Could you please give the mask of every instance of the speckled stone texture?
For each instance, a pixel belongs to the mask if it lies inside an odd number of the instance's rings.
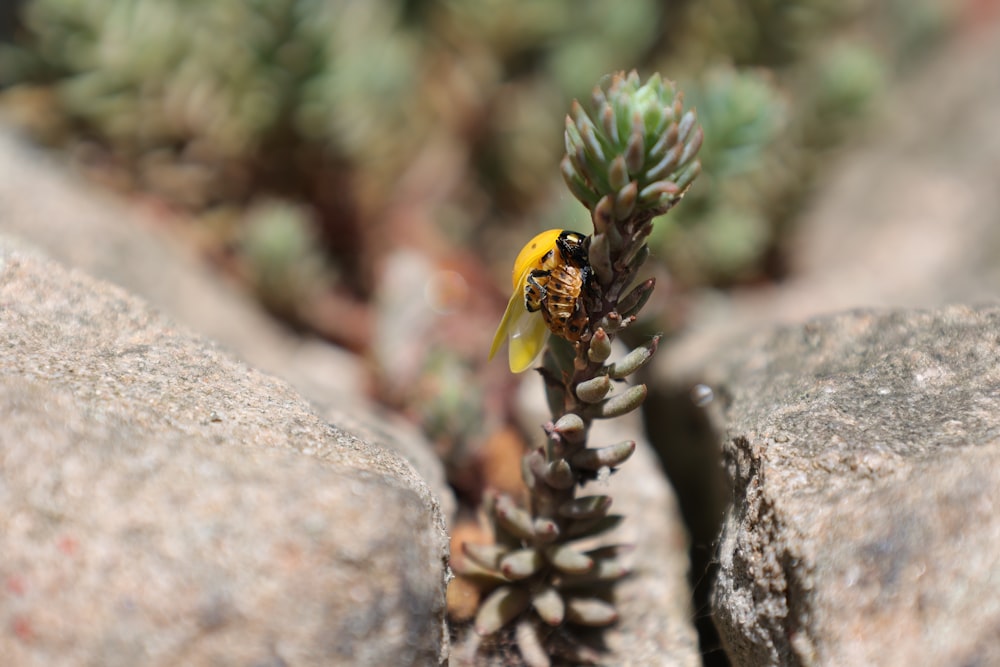
[[[723,453],[735,489],[720,548],[721,568],[714,595],[714,614],[734,665],[984,665],[1000,663],[1000,366],[1000,307],[952,307],[934,311],[857,312],[816,320],[761,336],[714,369],[729,431]]]
[[[446,530],[439,502],[405,459],[325,422],[289,386],[231,359],[216,347],[180,329],[139,300],[118,289],[0,240],[0,657],[9,665],[436,665],[445,657],[444,608]]]

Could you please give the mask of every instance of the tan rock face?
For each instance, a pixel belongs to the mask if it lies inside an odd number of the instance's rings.
[[[443,628],[446,536],[441,508],[425,484],[402,458],[325,422],[287,385],[232,360],[210,344],[183,331],[125,292],[6,245],[0,245],[0,579],[5,587],[0,609],[0,653],[9,664],[192,665],[247,664],[438,664],[447,648]]]
[[[714,604],[715,618],[734,664],[915,665],[993,664],[1000,655],[1000,513],[1000,337],[1000,307],[969,308],[956,306],[936,311],[860,312],[821,319],[763,336],[715,370],[731,398],[724,412],[729,431],[724,451],[728,473],[734,484],[734,498],[724,526]]]

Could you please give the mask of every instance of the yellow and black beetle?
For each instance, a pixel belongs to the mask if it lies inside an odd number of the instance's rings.
[[[513,293],[494,338],[489,355],[491,359],[503,344],[504,339],[509,339],[509,364],[512,372],[519,373],[529,368],[544,346],[550,332],[571,341],[577,341],[587,325],[587,314],[581,299],[581,293],[590,277],[591,271],[587,258],[586,237],[575,231],[553,229],[538,234],[522,249],[515,260],[512,275]]]

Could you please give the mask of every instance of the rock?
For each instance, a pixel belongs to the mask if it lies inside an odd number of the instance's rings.
[[[693,387],[707,380],[706,371],[720,356],[742,348],[755,332],[857,307],[937,308],[947,304],[977,302],[1000,295],[1000,194],[995,178],[1000,169],[1000,134],[994,130],[1000,110],[1000,22],[993,21],[980,21],[979,32],[959,34],[951,43],[929,52],[903,83],[890,92],[870,127],[846,150],[834,154],[807,210],[797,219],[786,240],[789,271],[785,279],[770,285],[694,295],[683,331],[663,344],[645,380],[651,388],[646,413],[648,430],[677,493],[691,534],[696,606],[702,604],[712,574],[701,574],[715,565],[715,539],[729,493],[720,466],[719,435],[711,430],[704,412],[688,400]],[[707,663],[717,656],[709,628],[702,627]]]
[[[433,493],[403,458],[324,421],[290,386],[231,359],[217,347],[181,329],[133,296],[0,240],[0,554],[4,594],[0,601],[0,654],[6,664],[196,665],[436,665],[446,660],[447,643],[443,617],[447,546],[444,516]]]
[[[350,430],[365,429],[368,435],[379,432],[378,444],[398,451],[414,465],[442,503],[449,519],[455,507],[454,496],[445,482],[443,468],[424,439],[399,420],[382,415],[366,400],[367,373],[354,355],[323,341],[291,335],[245,294],[223,280],[163,229],[165,216],[149,206],[131,205],[109,193],[90,188],[8,131],[0,127],[0,231],[26,240],[61,262],[118,285],[143,298],[175,320],[222,344],[248,364],[286,380],[318,407],[320,414],[335,423],[351,420]]]
[[[723,417],[729,428],[723,452],[735,492],[720,546],[720,571],[713,602],[715,619],[734,665],[949,665],[995,664],[1000,658],[1000,440],[1000,307],[950,307],[935,311],[858,312],[820,319],[758,337],[712,371],[726,403]]]

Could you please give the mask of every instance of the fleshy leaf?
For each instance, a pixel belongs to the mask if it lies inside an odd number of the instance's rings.
[[[532,547],[513,551],[505,555],[500,561],[500,571],[508,578],[514,580],[524,579],[534,574],[543,566],[545,561],[541,553]]]
[[[548,547],[545,552],[546,557],[552,565],[561,571],[570,574],[581,574],[590,571],[594,565],[594,561],[588,556],[578,551],[569,545],[564,544]]]
[[[637,444],[633,441],[625,441],[620,443],[597,448],[584,449],[572,455],[571,460],[574,466],[587,470],[596,471],[602,468],[613,468],[619,466],[633,454]]]
[[[481,605],[475,619],[474,626],[477,633],[481,635],[489,635],[500,629],[529,607],[530,601],[529,591],[517,586],[501,586],[488,596]]]
[[[611,365],[608,371],[609,378],[620,379],[629,376],[648,363],[656,351],[661,336],[657,335],[650,340],[629,352],[622,360]]]
[[[618,619],[618,615],[613,605],[599,598],[570,598],[566,604],[566,619],[571,623],[593,627],[602,627],[612,624]]]
[[[600,418],[614,418],[628,413],[640,407],[644,400],[647,394],[647,388],[643,383],[629,388],[623,392],[606,399],[595,406],[596,408],[594,416]]]
[[[554,626],[561,624],[565,616],[565,604],[563,599],[559,592],[552,586],[543,586],[536,591],[532,597],[532,606],[545,623]]]

